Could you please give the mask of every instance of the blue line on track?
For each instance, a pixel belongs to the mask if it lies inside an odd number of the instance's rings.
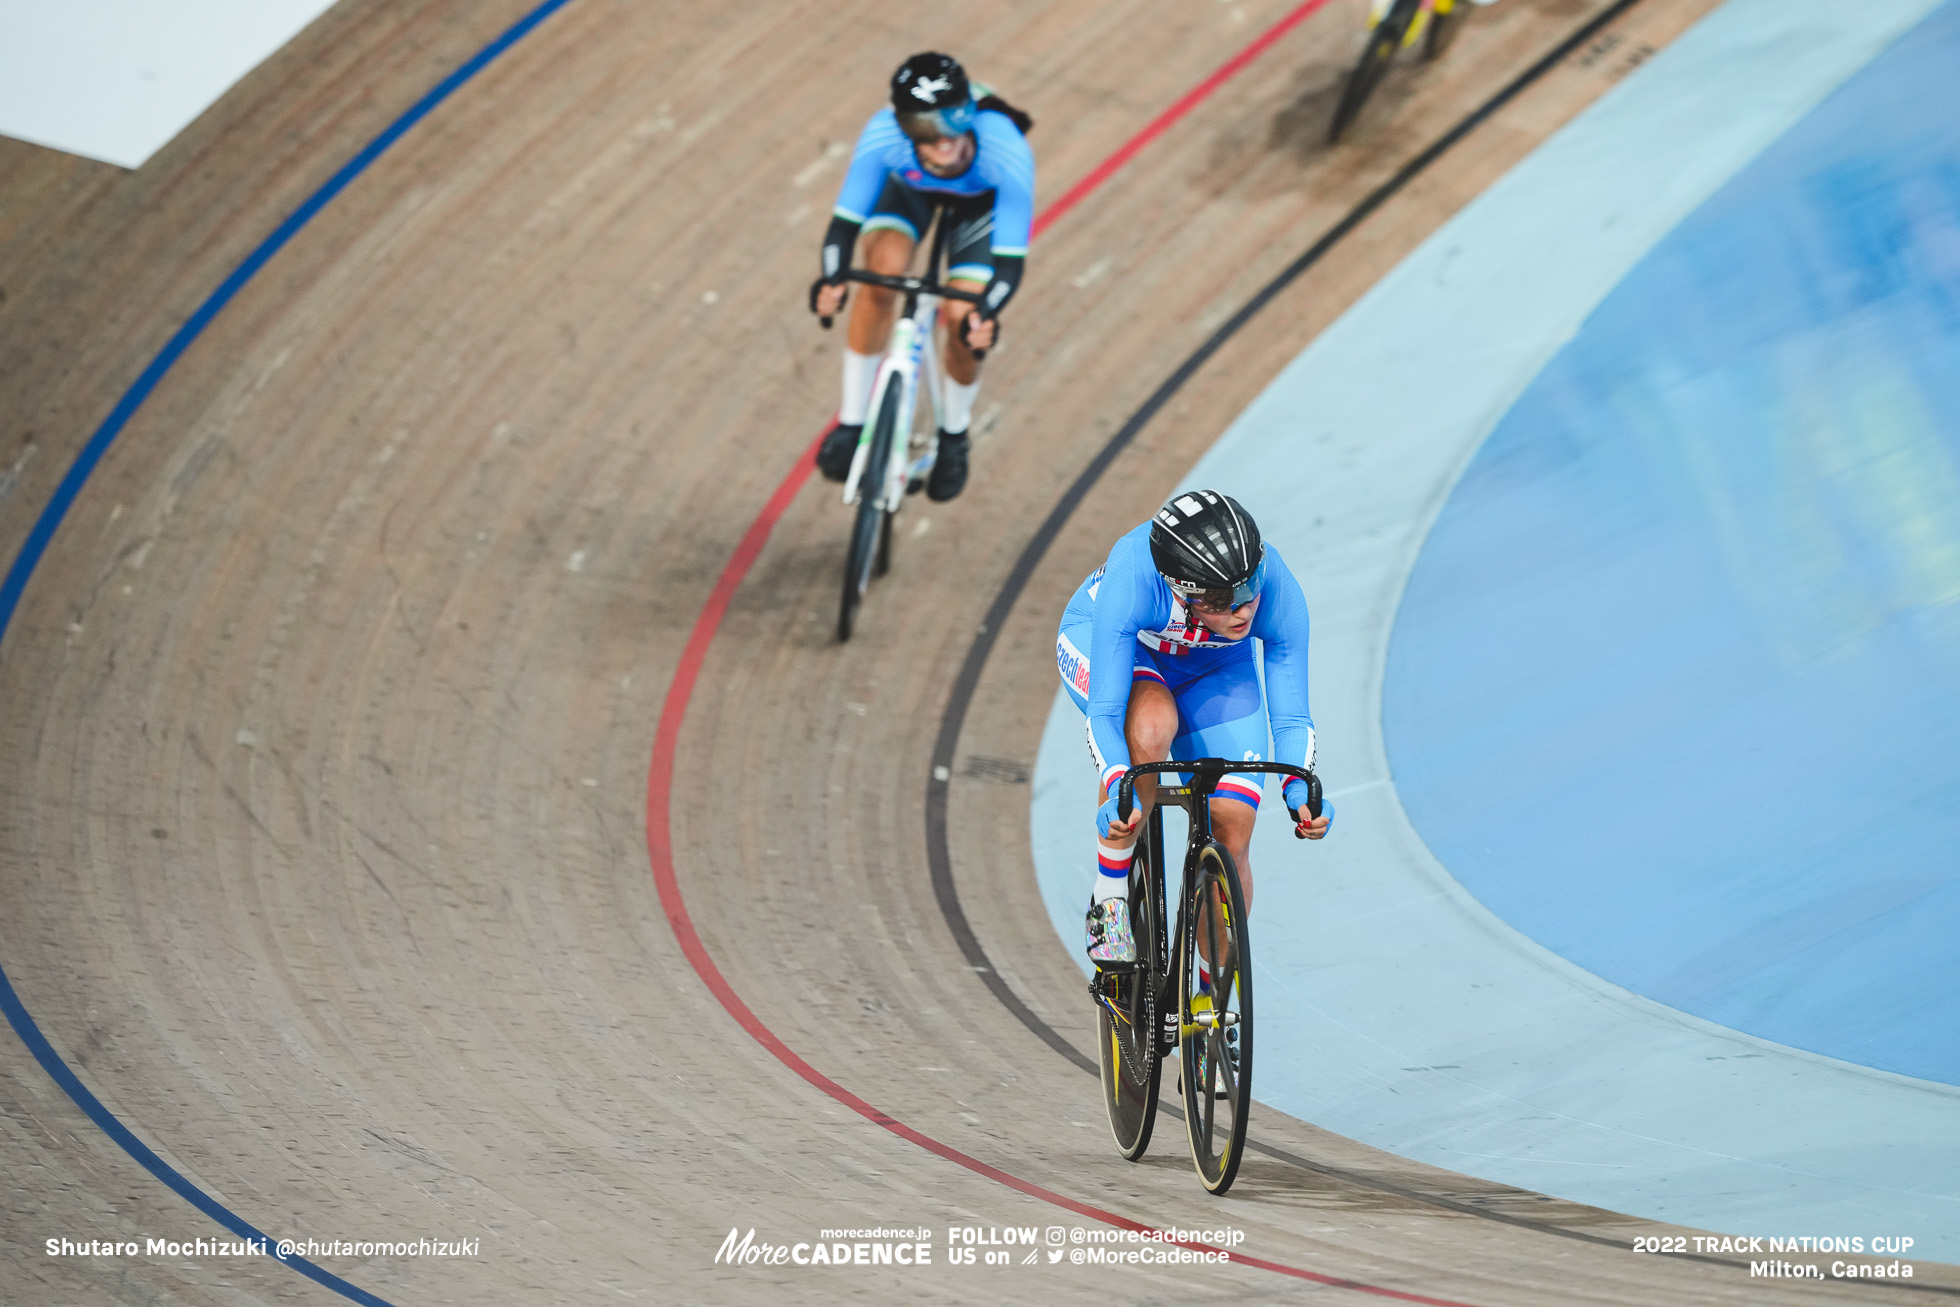
[[[0,641],[5,639],[23,592],[59,526],[109,446],[190,345],[261,268],[376,159],[447,98],[571,0],[545,0],[434,87],[329,178],[249,254],[205,300],[136,379],[73,462],[0,585]],[[239,1238],[277,1243],[224,1206],[162,1160],[99,1101],[49,1043],[0,967],[0,1009],[38,1063],[101,1130],[168,1187]],[[293,1256],[279,1259],[295,1270],[357,1303],[388,1307],[387,1301],[334,1275],[304,1258]]]

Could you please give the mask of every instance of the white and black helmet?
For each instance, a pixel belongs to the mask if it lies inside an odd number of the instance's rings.
[[[891,99],[898,125],[912,140],[924,142],[961,135],[973,129],[977,112],[968,77],[958,61],[943,53],[928,51],[911,56],[894,72],[890,85]]]
[[[1205,606],[1219,609],[1240,606],[1257,598],[1264,576],[1264,545],[1255,521],[1235,499],[1214,490],[1196,490],[1176,494],[1155,514],[1150,535],[1150,550],[1155,567],[1176,592],[1187,599],[1204,599]]]

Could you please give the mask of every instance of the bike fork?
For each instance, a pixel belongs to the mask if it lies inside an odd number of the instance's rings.
[[[889,385],[899,386],[900,406],[892,438],[893,462],[901,466],[909,440],[916,394],[919,363],[916,322],[906,317],[894,325],[895,337],[875,377],[866,423],[860,435],[843,488],[842,503],[847,506],[857,503],[867,474],[874,478],[871,493],[878,495],[878,506],[888,512],[896,507],[888,490],[891,470],[867,468],[878,415],[882,412]]]
[[[940,361],[934,348],[938,301],[933,296],[923,296],[914,317],[914,374],[918,388],[927,393],[933,424],[922,441],[917,440],[908,424],[904,440],[907,490],[911,489],[929,473],[937,458],[936,430],[940,424]]]

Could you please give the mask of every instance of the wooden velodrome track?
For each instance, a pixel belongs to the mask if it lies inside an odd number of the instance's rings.
[[[845,518],[831,493],[803,486],[733,595],[684,705],[668,692],[716,578],[835,405],[836,346],[801,306],[843,152],[905,52],[945,47],[1029,107],[1046,204],[1291,9],[1282,1],[1084,0],[1068,5],[686,5],[571,0],[384,152],[238,291],[137,410],[51,541],[0,648],[0,965],[50,1045],[115,1118],[219,1205],[277,1238],[479,1240],[467,1258],[317,1257],[331,1274],[393,1303],[1362,1299],[1377,1290],[1471,1304],[1928,1300],[1927,1293],[1752,1282],[1738,1261],[1635,1256],[1629,1242],[1660,1227],[1420,1167],[1265,1111],[1233,1194],[1206,1198],[1169,1119],[1142,1165],[1113,1156],[1090,1077],[1028,1031],[965,962],[930,882],[922,812],[936,729],[976,624],[1058,492],[1208,333],[1413,153],[1603,8],[1596,0],[1513,0],[1475,15],[1445,63],[1395,80],[1341,151],[1318,144],[1364,3],[1334,0],[1296,26],[1044,232],[981,397],[975,480],[955,505],[913,504],[850,647],[831,640]],[[367,141],[528,10],[525,0],[345,0],[134,174],[0,140],[0,538],[13,559],[89,436],[214,287]],[[1712,1],[1643,0],[1399,192],[1207,364],[1118,461],[1046,554],[984,669],[947,790],[951,873],[967,920],[1007,988],[1083,1051],[1092,1017],[1075,967],[1046,924],[1027,857],[1025,776],[1054,687],[1050,632],[1066,593],[1290,356],[1423,236]],[[230,1238],[83,1114],[11,1028],[0,1034],[0,1300],[31,1303],[345,1301],[269,1257],[47,1257],[44,1240]],[[1258,1267],[949,1266],[948,1226],[1100,1226],[1033,1190],[1154,1227],[1239,1228]],[[787,1244],[839,1227],[931,1226],[931,1268],[729,1268],[713,1258],[731,1227]],[[673,723],[671,903],[647,866],[648,762],[664,705]],[[827,1095],[735,1022],[676,938],[675,902],[754,1023],[874,1115]]]

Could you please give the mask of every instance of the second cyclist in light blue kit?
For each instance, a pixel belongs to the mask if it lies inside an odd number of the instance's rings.
[[[1175,495],[1152,519],[1119,538],[1103,565],[1080,585],[1066,608],[1057,640],[1058,667],[1070,694],[1087,718],[1090,747],[1101,774],[1103,801],[1098,811],[1098,877],[1087,920],[1087,952],[1098,965],[1133,964],[1136,955],[1128,902],[1128,876],[1140,826],[1155,801],[1155,777],[1143,777],[1136,786],[1137,804],[1128,822],[1117,817],[1116,782],[1133,763],[1218,757],[1244,762],[1265,760],[1269,717],[1275,761],[1312,769],[1316,744],[1308,701],[1308,611],[1301,589],[1276,548],[1264,543],[1256,524],[1237,501],[1214,490]],[[1225,777],[1210,802],[1214,829],[1239,868],[1248,906],[1253,895],[1248,850],[1264,779],[1257,773]],[[1289,778],[1283,794],[1307,838],[1323,838],[1335,811],[1326,803],[1318,820],[1307,817],[1305,782]],[[1254,639],[1264,646],[1265,699],[1254,662]]]
[[[969,429],[983,352],[997,340],[997,317],[1020,283],[1033,221],[1034,161],[1024,136],[1032,120],[981,86],[972,85],[957,60],[927,51],[909,58],[891,78],[891,106],[871,116],[860,136],[821,249],[822,273],[811,289],[810,308],[826,319],[839,312],[847,293],[846,273],[861,231],[865,238],[864,265],[870,272],[903,276],[938,202],[946,205],[948,285],[986,294],[979,305],[947,300],[940,311],[947,338],[942,358],[937,457],[926,488],[930,499],[950,500],[963,490],[969,470]],[[896,292],[866,285],[851,308],[837,425],[818,452],[818,469],[832,481],[844,481],[866,416],[873,384],[895,315]]]

